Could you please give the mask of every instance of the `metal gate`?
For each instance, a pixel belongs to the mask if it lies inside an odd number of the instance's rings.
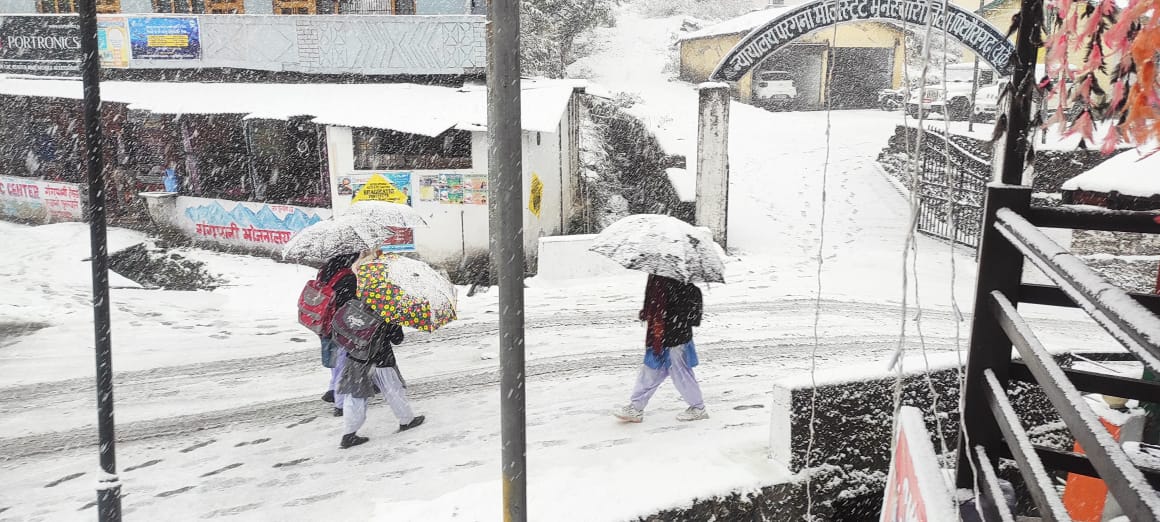
[[[918,231],[929,235],[975,248],[979,246],[979,237],[982,223],[985,188],[991,177],[991,163],[982,157],[983,151],[971,150],[953,136],[949,138],[940,131],[930,127],[926,132],[919,158],[920,163],[918,184],[919,202]]]

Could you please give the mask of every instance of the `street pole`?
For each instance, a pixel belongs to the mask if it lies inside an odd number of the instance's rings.
[[[501,374],[500,395],[503,513],[505,522],[523,522],[527,520],[526,471],[526,440],[524,324],[524,281],[522,151],[519,21],[519,0],[488,0],[487,51],[489,174],[494,217],[491,222],[492,265],[498,273],[499,342]]]
[[[1031,111],[1034,104],[1034,91],[1036,82],[1034,76],[1038,47],[1035,42],[1042,38],[1043,14],[1043,0],[1021,0],[1020,16],[1015,48],[1015,63],[1010,85],[1008,121],[1003,144],[1003,152],[998,181],[1008,185],[1021,185],[1023,180],[1031,119]]]
[[[85,152],[87,173],[93,295],[97,404],[100,466],[102,473],[98,480],[97,499],[98,520],[112,522],[121,521],[120,483],[116,472],[110,319],[105,200],[105,182],[102,147],[102,133],[100,117],[100,65],[97,44],[97,25],[95,0],[80,0],[78,4],[82,57],[83,101],[83,116],[85,131]]]
[[[968,116],[968,131],[973,133],[975,118],[975,111],[977,99],[979,76],[979,58],[977,53],[973,52],[974,57],[973,76],[970,100],[970,110]],[[985,0],[980,0],[978,13],[981,17]]]

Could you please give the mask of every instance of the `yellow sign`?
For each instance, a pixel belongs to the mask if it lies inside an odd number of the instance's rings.
[[[383,201],[395,203],[406,204],[408,198],[406,193],[379,174],[375,174],[370,179],[355,195],[351,202],[368,201]]]
[[[174,34],[170,35],[147,35],[147,45],[150,47],[162,47],[185,48],[189,46],[189,39],[188,35],[180,34]]]
[[[530,184],[530,193],[528,205],[528,209],[538,218],[541,214],[541,207],[543,195],[543,190],[544,186],[537,174],[533,173]]]

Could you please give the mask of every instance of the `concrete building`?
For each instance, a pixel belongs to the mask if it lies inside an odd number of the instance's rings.
[[[152,222],[199,242],[242,250],[278,253],[293,234],[312,223],[344,212],[361,187],[381,177],[428,221],[429,227],[415,229],[408,245],[428,262],[454,266],[467,257],[488,252],[488,175],[485,89],[481,84],[452,87],[411,84],[271,84],[103,82],[102,116],[107,131],[106,164],[110,166],[110,212],[115,219],[125,203],[144,196]],[[0,113],[7,115],[0,127],[0,217],[24,221],[78,221],[83,218],[84,188],[79,142],[69,129],[79,129],[81,86],[78,80],[54,78],[0,78]],[[524,231],[529,264],[534,267],[540,238],[562,234],[574,211],[579,177],[579,96],[584,86],[576,81],[526,80],[523,86]],[[182,179],[178,191],[164,192],[160,175],[167,167],[176,169]]]
[[[780,50],[734,84],[734,96],[747,103],[754,100],[754,76],[766,71],[789,71],[798,95],[792,107],[804,109],[824,107],[828,67],[833,67],[833,85],[831,92],[836,108],[872,107],[876,104],[878,90],[901,86],[905,61],[904,32],[896,26],[880,22],[861,22],[838,25],[836,38],[832,27],[813,32]],[[724,56],[747,34],[793,8],[782,6],[760,10],[689,33],[679,38],[680,78],[690,82],[706,82]]]

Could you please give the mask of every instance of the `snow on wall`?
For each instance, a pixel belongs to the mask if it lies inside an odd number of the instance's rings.
[[[629,271],[607,257],[588,251],[596,235],[573,235],[569,236],[545,237],[539,238],[538,278],[545,280],[568,280],[630,273]]]
[[[1160,196],[1160,154],[1154,154],[1143,158],[1135,151],[1126,151],[1115,156],[1092,169],[1063,183],[1062,189],[1070,191],[1079,190],[1104,193],[1115,192],[1125,195],[1145,198]]]

